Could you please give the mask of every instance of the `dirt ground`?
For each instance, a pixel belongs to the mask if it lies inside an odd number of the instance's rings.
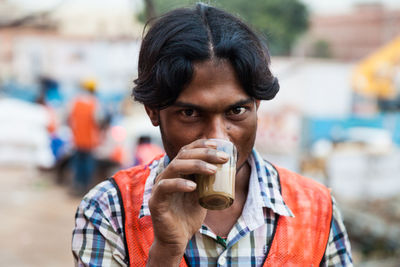
[[[73,258],[70,248],[75,210],[81,199],[72,197],[67,192],[67,188],[55,184],[49,173],[44,173],[32,168],[10,168],[0,167],[0,212],[2,219],[0,230],[0,266],[17,266],[21,267],[30,266],[73,266]]]

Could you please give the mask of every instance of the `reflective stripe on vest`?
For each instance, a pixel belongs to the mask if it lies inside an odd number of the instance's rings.
[[[279,216],[278,222],[275,234],[269,251],[264,266],[318,266],[324,254],[329,236],[332,212],[332,204],[329,190],[324,186],[316,182],[284,169],[276,167],[278,171],[284,200],[296,217]],[[148,166],[138,166],[133,168],[118,172],[113,178],[118,186],[120,192],[125,213],[125,236],[127,243],[130,266],[146,266],[149,250],[154,238],[151,217],[145,216],[139,219],[139,214],[142,203],[145,183],[150,173]],[[180,266],[187,266],[183,256]]]

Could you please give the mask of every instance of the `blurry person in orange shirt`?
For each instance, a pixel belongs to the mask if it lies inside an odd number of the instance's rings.
[[[81,83],[82,91],[73,101],[72,108],[69,117],[69,122],[73,136],[73,142],[75,147],[75,151],[72,163],[74,172],[73,191],[74,194],[81,195],[86,192],[92,180],[95,169],[95,161],[93,153],[94,149],[100,144],[100,126],[98,114],[99,114],[99,104],[95,94],[97,85],[94,80],[86,80]]]

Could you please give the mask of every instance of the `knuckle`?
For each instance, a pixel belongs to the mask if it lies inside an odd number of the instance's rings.
[[[159,187],[163,187],[164,184],[165,186],[165,180],[160,180],[157,182],[157,186]]]
[[[212,157],[216,155],[216,151],[213,149],[207,149],[206,154],[210,157]]]
[[[202,161],[198,160],[197,159],[194,163],[194,167],[198,169],[202,169],[206,168],[206,163]]]
[[[183,146],[182,146],[179,151],[179,155],[180,154],[184,153],[187,149],[187,145]]]
[[[184,189],[186,187],[186,183],[184,179],[180,179],[177,181],[177,185],[180,189]]]
[[[180,158],[186,158],[189,156],[188,152],[189,154],[189,150],[185,149],[182,149],[179,153]]]
[[[148,203],[149,209],[152,209],[154,206],[155,208],[154,199],[152,195],[149,199]]]
[[[168,169],[172,172],[175,172],[177,170],[176,161],[175,159],[173,162],[172,162],[168,165]]]

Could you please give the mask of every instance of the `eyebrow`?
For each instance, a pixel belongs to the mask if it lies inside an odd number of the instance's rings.
[[[244,105],[249,104],[253,102],[254,102],[254,98],[249,97],[249,98],[241,100],[231,105],[230,105],[228,109],[231,109],[235,107]]]
[[[173,106],[178,107],[192,109],[203,111],[204,109],[203,107],[195,104],[180,101],[176,101],[173,105]],[[249,98],[244,99],[237,102],[233,104],[229,105],[228,109],[231,109],[235,107],[248,104],[254,102],[254,98],[249,97]]]
[[[179,101],[176,101],[172,106],[184,108],[200,110],[200,111],[204,109],[200,106],[195,104]]]

